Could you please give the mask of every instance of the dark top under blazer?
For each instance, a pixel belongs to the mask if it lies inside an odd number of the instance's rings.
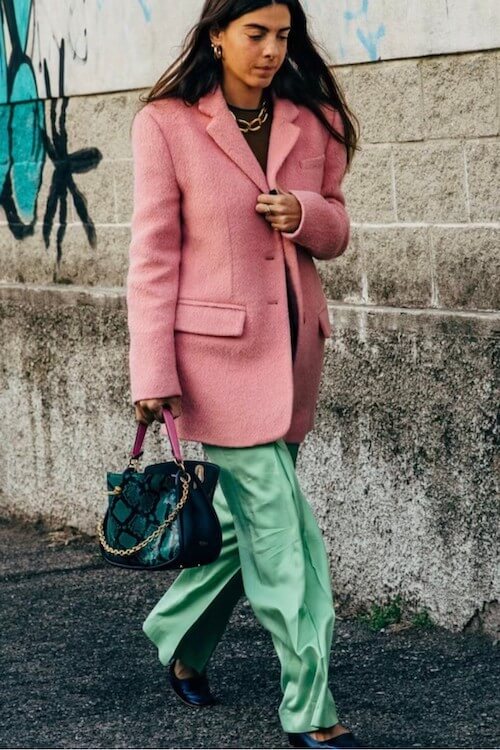
[[[253,131],[241,131],[265,173],[267,165],[267,156],[273,111],[272,110],[272,98],[266,98],[269,115],[260,129]],[[289,316],[292,353],[292,360],[295,360],[298,331],[298,308],[289,269],[285,258],[285,276]],[[261,107],[255,109],[239,108],[228,104],[229,109],[238,117],[250,122],[253,119],[258,116]]]

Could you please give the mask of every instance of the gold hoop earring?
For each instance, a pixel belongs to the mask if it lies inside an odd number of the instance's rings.
[[[222,59],[222,46],[220,45],[215,45],[212,43],[211,45],[213,50],[214,58],[218,60]]]

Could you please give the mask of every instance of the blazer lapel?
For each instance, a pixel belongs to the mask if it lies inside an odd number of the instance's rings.
[[[295,145],[301,132],[300,126],[294,123],[299,111],[298,107],[290,100],[285,98],[280,98],[272,91],[273,105],[273,120],[271,126],[268,153],[267,166],[267,183],[274,188],[276,185],[276,180],[279,170]]]
[[[300,126],[294,123],[299,111],[297,106],[289,99],[277,97],[273,91],[273,113],[268,150],[267,169],[265,174],[228,107],[220,83],[215,90],[201,97],[198,101],[199,111],[212,117],[206,127],[206,131],[218,145],[256,185],[262,193],[268,193],[271,186],[276,188],[276,178],[280,168],[296,143],[301,130]],[[300,322],[304,317],[304,308],[299,266],[294,243],[286,238],[283,244],[284,256],[289,269],[293,288],[296,296]],[[279,185],[286,190],[287,185]]]
[[[220,83],[214,91],[202,96],[198,101],[198,109],[211,117],[206,127],[207,132],[217,144],[264,193],[269,192],[270,186],[275,186],[276,177],[280,168],[294,146],[300,133],[300,127],[293,122],[297,116],[299,111],[297,107],[291,100],[277,97],[273,91],[273,117],[270,134],[266,175],[262,169],[228,107]]]

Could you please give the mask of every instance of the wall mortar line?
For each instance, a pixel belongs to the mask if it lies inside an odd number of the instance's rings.
[[[469,223],[471,223],[471,209],[470,202],[469,181],[467,159],[465,145],[464,141],[462,141],[462,151],[464,171],[464,185],[466,206],[467,216]]]
[[[417,228],[430,228],[453,229],[469,230],[470,229],[491,229],[496,230],[500,229],[500,222],[423,222],[365,222],[361,222],[351,221],[351,227],[358,229],[397,229],[406,228],[410,229]]]
[[[351,311],[363,313],[402,314],[413,316],[454,317],[468,319],[472,319],[492,321],[500,320],[500,311],[488,310],[483,311],[479,310],[461,310],[446,308],[418,308],[394,307],[372,304],[368,304],[344,303],[330,300],[328,303],[329,310],[347,311]]]

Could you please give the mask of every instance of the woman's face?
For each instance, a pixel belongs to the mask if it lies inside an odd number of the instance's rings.
[[[224,78],[226,82],[254,89],[262,89],[270,85],[274,76],[283,63],[287,53],[287,39],[290,31],[291,21],[290,11],[285,4],[273,4],[239,17],[216,35],[211,34],[211,40],[213,44],[222,46],[222,61]]]

